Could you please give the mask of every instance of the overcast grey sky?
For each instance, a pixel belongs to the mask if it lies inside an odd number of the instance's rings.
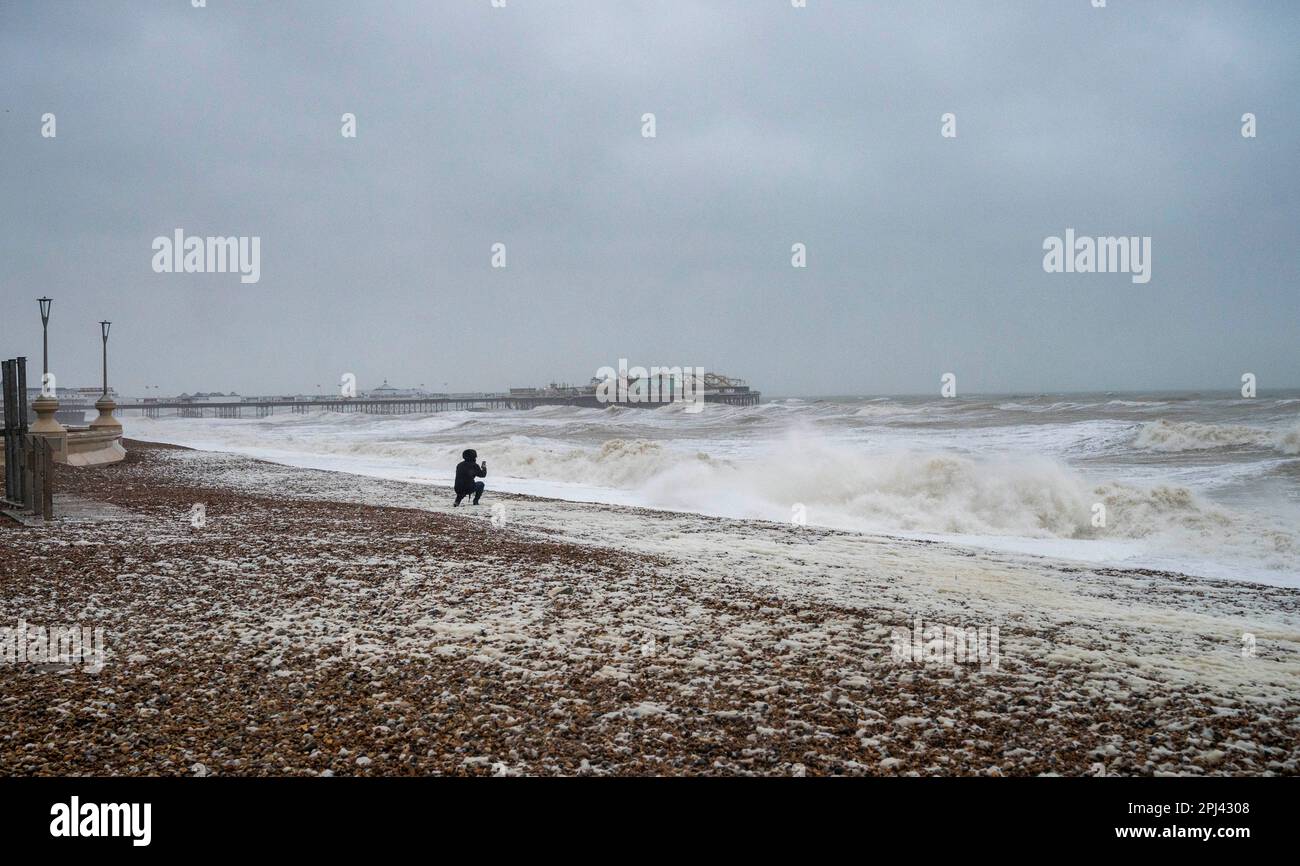
[[[745,377],[768,394],[937,393],[942,372],[956,372],[961,392],[1238,387],[1242,372],[1255,372],[1261,389],[1300,385],[1300,119],[1300,3],[1163,0],[1025,0],[853,2],[849,0],[686,0],[483,0],[210,0],[198,10],[187,0],[0,0],[0,354],[41,356],[37,295],[53,295],[51,365],[62,387],[99,382],[98,319],[113,319],[109,374],[119,390],[285,392],[335,389],[343,371],[360,383],[494,390],[561,379],[584,381],[607,363],[690,364]],[[1081,234],[1152,236],[1152,281],[1140,286],[1124,274],[1045,274],[1042,241],[1069,228]],[[236,274],[154,274],[152,240],[181,227],[191,234],[261,237],[261,282],[246,286]],[[808,268],[791,268],[791,244],[807,243]],[[490,246],[506,243],[508,268],[490,268]],[[944,112],[957,115],[957,138],[939,135]],[[344,112],[357,115],[356,139],[339,134]],[[642,138],[641,115],[656,114],[657,138]],[[1241,136],[1243,113],[1257,115],[1257,138]],[[42,114],[55,114],[57,137],[41,137]]]

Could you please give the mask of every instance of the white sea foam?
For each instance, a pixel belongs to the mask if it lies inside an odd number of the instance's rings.
[[[711,405],[699,416],[664,410],[549,407],[527,412],[456,412],[391,417],[321,412],[256,420],[126,418],[128,435],[212,450],[231,451],[293,465],[442,484],[448,483],[462,448],[473,446],[490,463],[489,490],[788,522],[799,503],[810,524],[852,531],[914,535],[1017,551],[1286,583],[1285,574],[1300,573],[1290,455],[1300,452],[1300,427],[1288,427],[1286,412],[1273,410],[1271,427],[1198,420],[1138,421],[1151,401],[1067,401],[1038,398],[1038,408],[1008,422],[1008,402],[971,401],[962,405],[903,398],[897,400],[785,401],[747,409]],[[1093,526],[1096,505],[1105,506],[1106,526]],[[1214,409],[1230,419],[1243,412],[1235,401],[1226,412]]]
[[[1173,452],[1208,450],[1221,448],[1248,447],[1274,449],[1286,455],[1300,454],[1300,424],[1290,429],[1273,430],[1244,425],[1189,422],[1173,422],[1162,419],[1141,424],[1135,439],[1136,447],[1154,451]]]

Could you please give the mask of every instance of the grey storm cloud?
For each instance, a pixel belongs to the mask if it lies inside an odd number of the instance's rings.
[[[119,390],[313,391],[352,371],[360,383],[478,390],[586,379],[607,363],[690,364],[745,377],[769,395],[929,392],[952,370],[967,392],[1236,387],[1242,372],[1256,372],[1262,388],[1300,385],[1300,272],[1295,234],[1300,214],[1300,7],[1290,3],[1168,2],[881,2],[757,0],[538,0],[413,2],[190,0],[0,2],[0,354],[40,357],[37,295],[52,295],[51,365],[65,386],[98,381],[98,319],[114,320],[110,370]],[[1151,236],[1152,280],[1135,285],[1126,274],[1046,274],[1042,242],[1070,228],[1085,236]],[[198,236],[259,236],[261,279],[244,285],[236,274],[155,274],[151,243],[179,228]],[[508,268],[490,268],[491,245],[506,244]],[[792,244],[807,244],[808,268],[791,268]],[[942,138],[940,116],[956,115],[957,138]],[[1240,135],[1244,113],[1257,115],[1258,137]],[[656,115],[657,138],[642,138],[642,114]],[[356,114],[356,138],[340,135],[343,114]],[[57,137],[40,135],[45,113],[56,115]]]

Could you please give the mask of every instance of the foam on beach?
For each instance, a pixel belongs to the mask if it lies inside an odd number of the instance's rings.
[[[796,516],[814,526],[874,534],[891,533],[1116,566],[1170,569],[1198,575],[1300,587],[1300,508],[1281,491],[1271,498],[1243,491],[1274,489],[1258,482],[1277,470],[1294,431],[1155,420],[1135,425],[1083,414],[1143,413],[1166,404],[1158,400],[1004,402],[976,411],[968,407],[873,400],[859,406],[820,402],[777,403],[748,408],[714,407],[696,417],[671,409],[610,411],[555,406],[532,412],[456,413],[394,417],[325,413],[258,420],[127,419],[128,435],[251,456],[288,465],[426,483],[446,483],[465,443],[472,441],[491,465],[490,489],[585,502],[643,506],[715,516],[788,522]],[[1177,462],[1200,447],[1189,443],[1269,447],[1268,459]],[[1068,423],[999,423],[1008,412],[1018,419],[1069,418]],[[1168,465],[1137,457],[1144,452],[1164,455]]]
[[[77,725],[58,754],[26,751],[18,741],[0,742],[0,772],[384,774],[414,772],[522,774],[1143,774],[1296,773],[1300,624],[1298,591],[1138,570],[1116,570],[911,539],[492,493],[488,507],[452,509],[446,487],[292,468],[232,455],[134,446],[127,464],[74,476],[70,493],[114,506],[95,520],[60,520],[40,534],[9,528],[3,538],[25,570],[6,577],[0,615],[101,622],[108,636],[106,665],[97,676],[7,668],[0,721],[36,739],[66,716],[111,718],[112,725]],[[897,659],[896,634],[917,622],[998,632],[997,665]],[[188,517],[193,501],[207,503],[207,523],[195,528]]]

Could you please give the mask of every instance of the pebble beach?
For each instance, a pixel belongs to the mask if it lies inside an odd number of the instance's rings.
[[[0,775],[211,776],[474,775],[1295,775],[1300,744],[1300,590],[1154,571],[1114,569],[893,537],[494,493],[477,508],[452,509],[448,488],[282,466],[246,457],[131,441],[125,462],[96,469],[58,468],[59,518],[43,527],[0,520],[0,622],[103,628],[107,656],[97,673],[74,664],[0,663]],[[896,635],[920,623],[998,630],[997,664],[899,658]]]

